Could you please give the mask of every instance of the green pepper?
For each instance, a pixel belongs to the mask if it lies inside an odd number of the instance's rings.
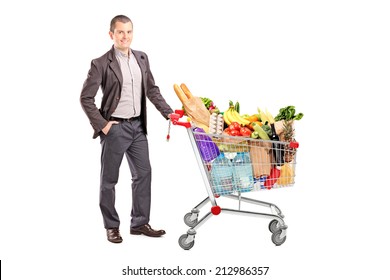
[[[257,131],[253,131],[250,136],[251,138],[255,139],[259,138],[259,133]]]
[[[271,136],[272,135],[272,131],[270,126],[267,124],[265,124],[260,127],[266,132],[268,136]]]

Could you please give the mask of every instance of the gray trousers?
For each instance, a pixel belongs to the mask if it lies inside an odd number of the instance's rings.
[[[101,143],[101,166],[100,189],[100,207],[103,218],[105,228],[119,228],[120,220],[117,212],[115,208],[115,186],[118,182],[120,166],[125,153],[132,177],[132,200],[131,223],[132,228],[144,225],[149,222],[151,199],[151,170],[147,137],[142,128],[140,120],[137,119],[130,122],[124,121],[117,124],[113,124],[107,135],[101,133],[100,137]]]

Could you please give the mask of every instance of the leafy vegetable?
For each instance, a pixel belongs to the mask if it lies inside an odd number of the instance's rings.
[[[218,113],[220,112],[218,108],[217,107],[211,99],[206,97],[200,97],[205,106],[210,112],[211,113]]]
[[[200,97],[207,109],[210,109],[208,108],[212,105],[213,101],[210,99],[206,97]]]
[[[295,111],[295,106],[288,106],[284,108],[282,108],[280,109],[278,114],[275,118],[275,121],[286,120],[286,121],[293,120],[298,120],[302,119],[303,115],[303,113],[298,113],[296,116]]]

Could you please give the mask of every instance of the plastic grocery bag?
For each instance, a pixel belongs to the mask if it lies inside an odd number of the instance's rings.
[[[209,162],[216,158],[220,155],[220,151],[216,144],[213,141],[205,132],[202,128],[196,127],[194,129],[193,127],[194,135],[194,136],[202,158],[204,162]]]

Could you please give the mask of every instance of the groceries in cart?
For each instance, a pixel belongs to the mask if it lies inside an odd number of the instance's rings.
[[[211,183],[212,188],[215,195],[224,195],[236,192],[248,192],[254,190],[268,189],[293,185],[295,175],[296,151],[298,144],[295,139],[294,121],[299,120],[303,117],[302,113],[296,114],[294,106],[288,106],[280,109],[275,117],[268,111],[257,108],[257,112],[249,115],[240,113],[240,103],[230,101],[224,113],[216,106],[210,97],[198,97],[193,95],[185,84],[180,85],[175,84],[173,89],[182,103],[183,114],[189,117],[198,149]]]
[[[177,110],[170,117],[170,124],[179,125],[186,128],[208,195],[208,197],[195,206],[184,217],[185,224],[190,227],[186,233],[180,236],[178,243],[183,249],[188,250],[194,246],[195,238],[198,229],[209,219],[222,213],[235,214],[271,219],[268,228],[272,234],[271,240],[278,247],[286,241],[287,227],[282,212],[275,204],[257,200],[243,196],[242,194],[256,190],[269,189],[294,185],[296,158],[298,144],[295,139],[294,121],[302,118],[303,113],[295,114],[295,106],[289,106],[280,109],[275,118],[267,111],[263,111],[258,108],[256,114],[246,115],[240,113],[240,104],[229,101],[229,107],[222,113],[209,97],[195,97],[184,83],[179,86],[175,84],[174,89],[182,103],[182,110]],[[272,213],[267,213],[241,210],[241,201],[267,208]],[[221,197],[239,201],[238,209],[220,207],[216,200]],[[200,218],[200,209],[209,202],[211,203],[210,211]],[[187,122],[180,120],[184,115],[188,116]],[[169,129],[167,139],[169,139]]]

